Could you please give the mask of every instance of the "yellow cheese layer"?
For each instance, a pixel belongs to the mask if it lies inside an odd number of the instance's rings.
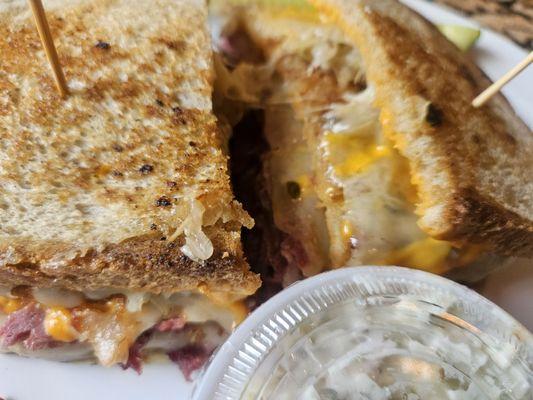
[[[237,301],[227,306],[228,310],[229,309],[233,316],[236,324],[240,324],[247,316],[249,312],[248,308],[243,301]]]
[[[375,143],[374,138],[360,137],[356,135],[338,134],[327,132],[325,135],[325,143],[330,160],[333,164],[335,172],[339,177],[344,177],[364,172],[368,167],[380,159],[391,155],[391,150],[387,146]]]
[[[387,258],[386,263],[420,269],[439,274],[447,271],[446,260],[452,248],[450,243],[443,241],[439,241],[429,237],[409,244],[405,247],[395,251]]]
[[[244,320],[248,314],[249,311],[248,308],[243,301],[239,300],[236,301],[235,299],[239,295],[228,292],[226,293],[216,293],[212,291],[205,285],[200,285],[197,289],[200,293],[207,297],[212,303],[220,307],[225,308],[230,311],[233,317],[236,325]]]
[[[51,307],[46,310],[45,314],[44,325],[46,333],[55,340],[63,342],[70,342],[75,340],[78,338],[79,334],[74,328],[72,324],[72,317],[71,313],[68,309],[61,307]]]
[[[19,299],[13,299],[2,296],[0,296],[0,309],[3,313],[8,314],[12,313],[18,310],[24,306],[24,302]]]

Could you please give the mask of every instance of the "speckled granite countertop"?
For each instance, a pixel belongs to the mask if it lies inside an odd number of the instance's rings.
[[[443,4],[462,12],[466,14],[483,25],[501,33],[509,37],[524,48],[533,49],[533,0],[434,0],[434,2]]]

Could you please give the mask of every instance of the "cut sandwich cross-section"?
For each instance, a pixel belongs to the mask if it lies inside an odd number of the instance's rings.
[[[485,251],[493,251],[503,255],[531,256],[533,249],[533,137],[529,128],[519,119],[503,96],[499,95],[481,109],[472,108],[471,101],[489,82],[482,71],[441,35],[433,25],[408,8],[393,0],[369,1],[313,0],[319,11],[329,16],[331,21],[339,25],[350,39],[360,50],[364,60],[367,77],[374,84],[376,96],[375,103],[380,110],[380,120],[386,137],[390,139],[409,162],[412,180],[418,194],[416,209],[420,226],[429,236],[450,242],[457,246],[475,243]]]
[[[464,279],[479,279],[508,255],[530,255],[532,251],[531,178],[533,162],[529,132],[501,97],[484,110],[474,110],[469,104],[471,97],[486,81],[481,72],[422,18],[395,1],[316,1],[316,10],[308,4],[302,11],[299,3],[257,1],[244,7],[240,5],[217,4],[213,9],[221,21],[220,55],[227,68],[219,67],[217,87],[230,104],[264,109],[264,134],[270,148],[263,156],[263,175],[268,189],[274,223],[284,237],[279,250],[291,268],[285,268],[285,285],[299,276],[291,270],[298,268],[303,276],[313,275],[325,269],[344,265],[391,264],[420,268],[440,274],[467,270]],[[517,170],[512,178],[502,176],[500,168]],[[242,56],[251,52],[263,56],[252,60]],[[454,75],[445,76],[443,62]],[[332,15],[332,22],[325,22],[324,15]],[[504,246],[505,238],[512,239],[514,243]],[[457,87],[452,99],[451,87]]]
[[[0,299],[0,343],[2,350],[59,359],[96,358],[103,364],[126,363],[141,347],[162,349],[181,362],[191,353],[211,352],[215,346],[243,316],[239,300],[255,292],[260,281],[250,270],[241,251],[240,228],[254,223],[233,197],[227,171],[224,137],[211,108],[213,74],[212,55],[205,2],[198,0],[114,1],[52,1],[47,2],[47,14],[71,93],[65,100],[56,95],[26,1],[12,1],[0,7],[0,138],[0,285],[3,289]]]

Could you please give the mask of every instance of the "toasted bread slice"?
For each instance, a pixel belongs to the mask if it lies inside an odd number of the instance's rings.
[[[374,85],[376,93],[376,106],[381,109],[381,121],[385,132],[409,161],[414,183],[417,187],[420,199],[416,210],[421,228],[433,237],[461,244],[466,242],[481,244],[484,248],[504,254],[533,256],[533,134],[516,115],[502,95],[495,96],[484,108],[476,109],[471,106],[471,100],[490,83],[482,72],[463,54],[450,43],[426,20],[397,1],[389,0],[370,1],[328,0],[312,0],[313,4],[331,16],[355,42],[362,54],[368,80]]]
[[[252,294],[259,285],[259,278],[250,272],[241,250],[240,233],[242,225],[251,226],[253,222],[233,197],[227,172],[227,157],[223,151],[223,138],[210,107],[213,77],[210,40],[206,25],[206,6],[201,0],[110,0],[78,1],[50,0],[45,4],[51,29],[71,94],[62,100],[55,90],[48,64],[26,2],[17,0],[0,6],[0,143],[0,280],[3,285],[57,286],[80,291],[104,288],[162,292],[200,289],[204,291],[231,293],[232,299]]]

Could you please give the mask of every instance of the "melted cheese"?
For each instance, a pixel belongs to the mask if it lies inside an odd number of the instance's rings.
[[[393,252],[388,258],[386,263],[412,267],[432,272],[437,274],[445,272],[448,268],[446,262],[452,248],[449,242],[439,241],[429,237],[410,244],[403,248]]]
[[[231,312],[234,318],[236,324],[240,324],[247,316],[249,312],[249,310],[245,303],[242,301],[237,301],[228,306],[229,311]]]
[[[344,220],[341,225],[341,233],[342,237],[346,240],[348,240],[352,237],[353,233],[353,228],[349,220]]]
[[[68,309],[61,307],[52,307],[45,310],[44,326],[46,333],[55,340],[62,342],[70,342],[75,340],[79,337],[79,333],[75,329],[72,324],[72,314]]]
[[[79,292],[64,289],[56,288],[33,288],[32,291],[33,298],[38,302],[47,306],[56,307],[72,308],[81,305],[84,301],[84,296]]]
[[[0,309],[3,313],[8,314],[12,313],[18,310],[24,306],[24,302],[20,299],[14,298],[9,298],[4,296],[0,296]]]
[[[198,324],[214,324],[229,332],[246,317],[248,310],[243,302],[234,300],[241,296],[229,293],[224,296],[206,295],[195,292],[182,292],[171,294],[154,294],[133,292],[119,293],[105,290],[85,294],[76,292],[57,291],[58,296],[54,297],[55,289],[45,290],[19,290],[15,287],[12,297],[0,296],[0,313],[9,314],[35,301],[45,313],[43,325],[45,333],[58,342],[71,343],[76,341],[89,347],[102,365],[111,365],[118,362],[124,362],[127,358],[129,347],[142,332],[151,328],[161,320],[177,316],[184,317],[187,322]],[[72,307],[57,305],[62,303],[75,305]]]
[[[391,147],[390,143],[383,137],[379,123],[379,112],[372,106],[374,99],[374,89],[370,86],[366,90],[354,94],[348,93],[343,96],[343,102],[332,104],[329,111],[323,115],[322,145],[325,150],[323,154],[324,161],[331,165],[335,180],[343,186],[352,184],[358,175],[366,173],[370,168],[379,162],[396,155]]]
[[[270,0],[264,3],[269,7],[263,7],[270,15],[273,19],[296,20],[312,23],[319,23],[320,19],[319,15],[313,7],[306,1],[274,1]]]
[[[192,295],[189,297],[184,297],[180,300],[180,304],[183,308],[183,312],[187,320],[195,319],[193,321],[202,320],[211,320],[219,322],[228,332],[232,332],[236,325],[243,321],[246,317],[249,311],[243,301],[236,301],[237,295],[229,293],[214,293],[203,286],[198,289],[202,295]]]
[[[480,245],[476,245],[470,244],[471,245],[466,245],[460,249],[458,261],[457,266],[466,266],[476,261],[480,256],[486,250],[485,246]]]
[[[351,154],[349,154],[345,161],[339,164],[335,165],[335,171],[338,175],[345,176],[363,172],[367,168],[381,158],[389,155],[390,151],[386,146],[380,145],[375,146],[370,146],[360,151],[356,151]]]
[[[331,110],[325,115],[323,129],[323,143],[327,150],[325,155],[332,168],[335,179],[344,191],[344,205],[341,213],[331,214],[338,218],[341,234],[337,236],[345,249],[350,249],[351,255],[349,260],[341,260],[338,264],[394,264],[427,270],[436,273],[442,273],[451,268],[449,257],[452,247],[449,243],[431,239],[417,226],[417,218],[413,210],[413,205],[419,202],[417,190],[418,182],[411,172],[408,162],[391,146],[391,139],[402,146],[401,141],[391,129],[390,116],[385,112],[379,114],[374,106],[374,91],[370,85],[365,91],[357,94],[345,94],[345,102],[332,105]],[[345,229],[349,222],[351,229]]]

